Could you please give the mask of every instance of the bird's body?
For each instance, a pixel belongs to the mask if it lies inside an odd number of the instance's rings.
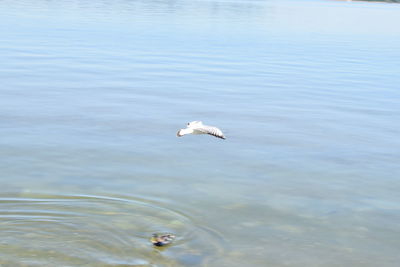
[[[172,243],[175,239],[175,235],[167,233],[155,233],[154,235],[153,233],[151,240],[150,240],[153,244],[155,246],[164,246]]]
[[[217,138],[226,139],[224,135],[221,130],[216,127],[212,126],[205,125],[200,121],[193,121],[187,124],[187,128],[179,130],[177,133],[177,136],[180,137],[184,135],[191,134],[208,134],[217,137]]]

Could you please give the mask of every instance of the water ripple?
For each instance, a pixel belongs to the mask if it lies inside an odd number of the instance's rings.
[[[183,213],[167,208],[156,202],[138,198],[123,198],[103,196],[77,195],[42,195],[38,194],[20,195],[0,195],[0,224],[2,230],[0,234],[0,264],[10,264],[14,266],[34,265],[47,266],[58,266],[75,264],[89,266],[156,266],[205,265],[224,251],[223,238],[213,230],[196,224],[191,218]],[[156,248],[151,246],[149,238],[153,232],[171,232],[177,234],[177,240],[173,245],[167,248]]]

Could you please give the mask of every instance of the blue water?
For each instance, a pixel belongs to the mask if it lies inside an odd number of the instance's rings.
[[[400,170],[400,74],[400,5],[375,2],[265,0],[135,1],[24,1],[0,1],[0,182],[0,264],[15,266],[371,266],[397,266],[399,261],[400,237]],[[228,138],[223,140],[208,136],[175,137],[177,131],[193,119],[220,127]],[[165,249],[153,248],[149,240],[153,232],[173,232],[177,237],[176,243]]]

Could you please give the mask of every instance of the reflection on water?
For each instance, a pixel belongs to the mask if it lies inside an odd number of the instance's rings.
[[[15,1],[0,1],[0,130],[0,264],[14,266],[242,266],[398,266],[400,237],[399,174],[400,129],[398,51],[400,45],[399,6],[380,3],[333,1],[250,0],[144,1]],[[220,126],[228,140],[199,136],[175,137],[177,130],[193,119]],[[178,236],[176,242],[168,248],[154,248],[148,240],[153,232],[172,232]]]

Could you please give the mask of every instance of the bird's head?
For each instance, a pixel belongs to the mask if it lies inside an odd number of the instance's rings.
[[[201,126],[202,122],[200,121],[193,121],[186,124],[188,125],[186,126],[191,127],[195,125],[199,125],[200,124]]]

